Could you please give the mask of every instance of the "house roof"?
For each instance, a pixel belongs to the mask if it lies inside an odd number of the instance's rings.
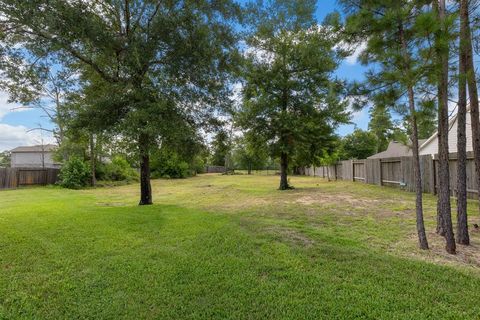
[[[391,141],[388,146],[387,150],[384,151],[368,157],[368,159],[379,159],[390,158],[407,156],[411,156],[412,152],[410,147],[400,142],[396,141]],[[420,140],[418,144],[421,144]]]
[[[42,152],[53,152],[57,147],[56,145],[50,144],[46,144],[48,145],[23,146],[18,147],[11,150],[10,152],[13,153],[23,153]]]

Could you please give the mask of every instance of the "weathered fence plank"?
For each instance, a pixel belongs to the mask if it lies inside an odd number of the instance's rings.
[[[365,160],[354,160],[353,163],[353,180],[355,181],[359,181],[366,182],[365,167]]]
[[[40,168],[0,168],[0,189],[11,189],[16,188],[20,186],[41,185],[55,184],[58,180],[59,173],[59,169],[49,168],[44,169]]]
[[[370,184],[382,185],[401,188],[410,191],[415,191],[415,182],[413,162],[413,157],[397,157],[399,158],[355,160],[349,160],[341,161],[334,166],[322,166],[306,170],[307,175],[327,178],[328,177],[342,180],[363,182]],[[437,187],[436,185],[437,181],[438,169],[436,164],[437,160],[429,155],[420,156],[420,163],[422,179],[422,188],[423,192],[435,194]],[[467,185],[468,195],[471,199],[477,197],[478,189],[475,177],[475,168],[474,164],[473,153],[469,152],[467,156]],[[457,158],[456,154],[450,154],[450,181],[452,195],[455,195],[457,178]]]

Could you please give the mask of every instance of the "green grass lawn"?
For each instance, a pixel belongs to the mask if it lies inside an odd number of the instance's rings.
[[[480,319],[479,233],[472,233],[473,247],[460,247],[458,256],[453,257],[444,253],[442,239],[434,234],[435,198],[426,195],[426,222],[432,250],[423,253],[416,246],[413,194],[392,189],[347,182],[328,182],[318,178],[294,177],[291,181],[298,189],[282,192],[276,190],[278,176],[232,176],[206,175],[184,180],[158,180],[153,182],[155,206],[137,207],[138,185],[79,191],[73,191],[56,188],[36,188],[0,192],[0,319],[399,319]],[[478,220],[477,209],[472,202],[470,219]]]

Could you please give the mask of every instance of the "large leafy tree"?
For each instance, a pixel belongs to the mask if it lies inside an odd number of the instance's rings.
[[[158,127],[165,125],[163,115],[170,113],[170,108],[176,108],[198,120],[210,106],[220,107],[225,99],[226,80],[229,75],[234,49],[237,43],[232,22],[239,13],[238,7],[231,0],[201,0],[165,1],[143,0],[102,0],[93,2],[84,0],[35,0],[31,1],[13,0],[0,1],[2,55],[30,61],[54,53],[70,58],[78,65],[89,94],[95,98],[86,111],[91,121],[96,121],[98,126],[112,128],[137,141],[141,172],[141,205],[152,204],[149,162],[150,152],[159,135]]]
[[[378,139],[375,134],[369,131],[365,131],[357,128],[354,132],[342,138],[341,143],[341,155],[340,155],[342,159],[365,159],[370,156],[378,152]]]
[[[338,41],[338,32],[334,24],[336,15],[332,16],[328,24],[319,25],[314,17],[316,0],[299,1],[273,0],[256,3],[254,18],[253,31],[247,39],[247,57],[240,124],[247,132],[260,136],[268,145],[272,156],[280,158],[281,170],[279,190],[289,189],[287,174],[289,162],[301,149],[310,151],[312,163],[316,152],[320,156],[323,152],[323,146],[333,139],[336,125],[347,120],[346,104],[338,99],[343,85],[334,79],[333,75],[342,57],[342,52],[335,49]]]

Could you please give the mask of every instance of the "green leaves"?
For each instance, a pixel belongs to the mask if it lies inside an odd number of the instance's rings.
[[[345,89],[343,83],[334,79],[332,75],[346,52],[336,49],[339,39],[340,21],[337,13],[327,17],[325,24],[317,24],[312,18],[315,8],[312,1],[293,2],[289,1],[272,1],[257,9],[260,19],[255,22],[254,30],[246,42],[249,46],[247,54],[248,61],[244,73],[245,81],[243,101],[239,124],[249,134],[258,136],[269,145],[273,157],[286,152],[291,159],[296,159],[298,165],[310,165],[318,155],[323,155],[324,150],[334,138],[334,131],[337,125],[347,121],[348,115],[346,103],[341,100]]]

